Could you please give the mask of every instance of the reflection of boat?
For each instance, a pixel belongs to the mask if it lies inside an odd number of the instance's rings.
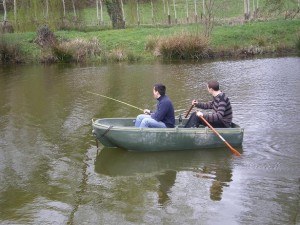
[[[149,152],[142,152],[127,151],[118,148],[112,149],[103,147],[100,151],[95,161],[95,172],[104,175],[114,177],[121,176],[125,177],[146,174],[157,178],[158,184],[158,201],[160,205],[166,204],[169,200],[169,191],[176,181],[177,174],[183,171],[192,171],[196,179],[204,179],[212,183],[210,189],[210,198],[215,201],[221,200],[224,186],[228,186],[232,179],[231,160],[231,155],[226,148],[218,148],[213,151],[207,151],[203,150],[199,151],[179,151]]]
[[[199,151],[178,151],[172,152],[168,151],[162,152],[142,152],[127,151],[118,148],[112,149],[103,147],[97,156],[95,163],[95,171],[100,174],[111,176],[129,176],[137,174],[154,173],[158,174],[168,170],[179,171],[183,170],[187,171],[207,165],[215,164],[217,165],[225,163],[226,159],[230,160],[230,152],[225,148],[218,148],[213,151],[207,151],[203,150]]]
[[[184,128],[182,124],[178,125],[174,128],[137,128],[133,126],[133,122],[134,118],[107,118],[103,119],[92,120],[93,134],[105,147],[120,147],[128,150],[143,151],[153,151],[176,150],[188,150],[204,148],[209,148],[224,147],[223,141],[212,132],[208,127],[198,128]],[[243,132],[244,130],[237,125],[232,128],[220,128],[216,129],[225,140],[229,142],[233,146],[241,146],[243,139]],[[187,121],[183,120],[183,124]]]

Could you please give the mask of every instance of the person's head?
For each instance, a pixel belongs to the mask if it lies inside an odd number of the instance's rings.
[[[207,86],[208,90],[212,89],[214,91],[219,91],[219,83],[217,81],[213,80],[211,82],[210,80],[207,84]]]
[[[166,91],[166,89],[165,85],[164,85],[160,83],[156,84],[155,84],[153,88],[153,94],[155,98],[159,98],[160,96],[164,96]]]

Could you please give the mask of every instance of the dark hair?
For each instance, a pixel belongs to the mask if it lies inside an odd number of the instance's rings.
[[[154,90],[160,92],[158,93],[162,96],[165,95],[166,91],[166,89],[165,85],[164,85],[160,83],[154,85]]]
[[[211,82],[210,80],[207,84],[209,89],[210,88],[211,88],[215,91],[219,91],[219,83],[217,81],[213,80]]]

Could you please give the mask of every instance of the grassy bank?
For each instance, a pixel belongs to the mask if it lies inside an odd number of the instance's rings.
[[[235,26],[225,25],[219,25],[214,28],[207,47],[210,53],[206,57],[231,57],[250,56],[260,54],[299,54],[300,30],[300,19],[296,20],[278,20],[262,22],[253,22]],[[60,43],[77,39],[88,40],[97,40],[99,50],[99,54],[93,54],[82,58],[86,61],[104,62],[111,61],[150,61],[165,58],[164,55],[155,53],[155,47],[149,48],[151,41],[158,40],[163,37],[180,36],[183,34],[191,34],[195,36],[201,36],[203,29],[202,25],[188,25],[165,27],[150,27],[130,28],[123,30],[110,30],[83,32],[75,31],[56,31],[55,35]],[[36,32],[30,32],[26,33],[17,33],[7,34],[0,36],[0,48],[3,62],[3,44],[7,52],[11,47],[13,52],[18,55],[18,62],[23,62],[27,63],[44,61],[47,62],[47,57],[53,53],[38,46],[35,42],[37,36]],[[15,60],[5,60],[13,62]]]

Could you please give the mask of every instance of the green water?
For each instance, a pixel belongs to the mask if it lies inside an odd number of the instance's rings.
[[[43,66],[22,66],[0,67],[0,224],[171,224],[299,224],[300,150],[300,118],[299,114],[300,106],[300,58],[275,58],[238,61],[174,64],[153,64],[131,65],[121,64],[101,66],[73,66],[65,65]],[[141,108],[154,108],[156,103],[152,96],[152,85],[158,82],[164,83],[178,113],[189,108],[192,99],[197,98],[203,101],[212,99],[205,89],[205,81],[216,78],[221,84],[221,88],[230,98],[234,113],[234,121],[246,129],[240,158],[233,156],[227,148],[192,151],[139,153],[99,147],[98,152],[91,131],[91,119],[106,117],[134,117],[141,112],[131,107],[87,93],[89,91],[112,97]]]

